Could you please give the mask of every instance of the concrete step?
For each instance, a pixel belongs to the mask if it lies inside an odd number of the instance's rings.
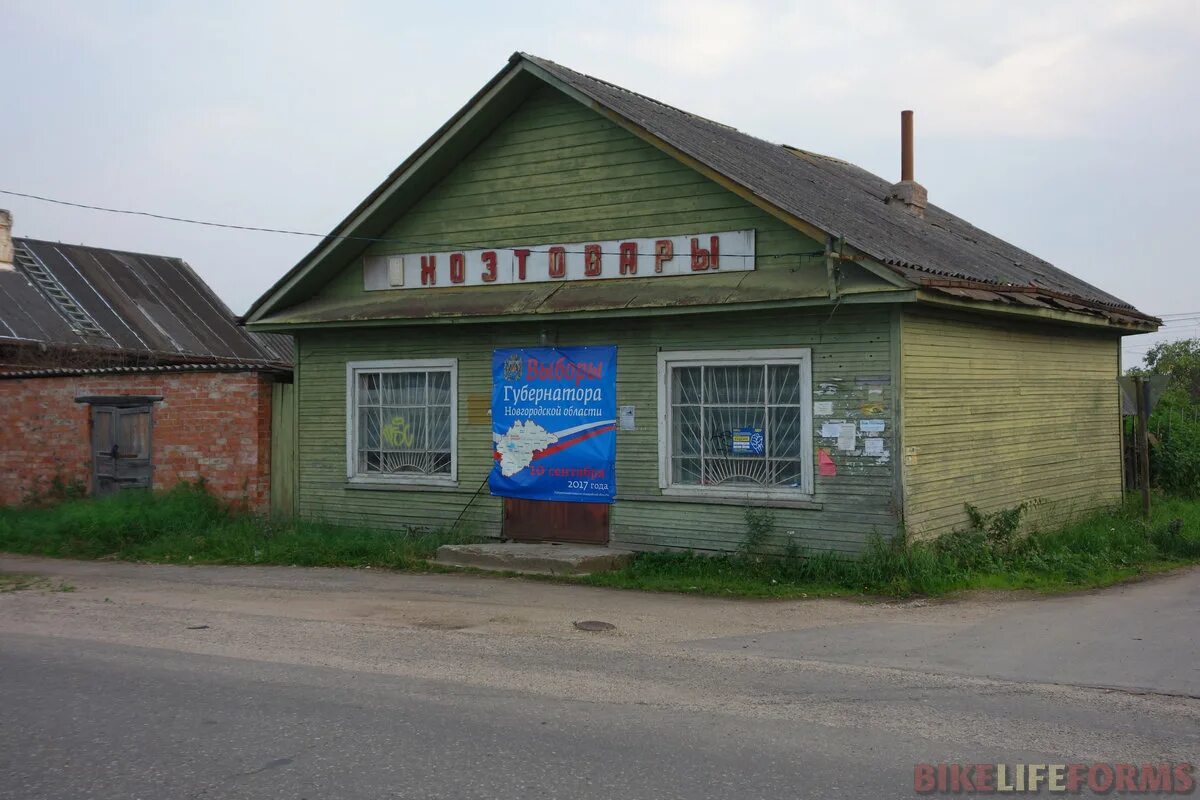
[[[439,547],[433,563],[445,566],[464,567],[493,571],[507,571],[530,574],[580,575],[617,569],[629,561],[631,553],[612,550],[605,546],[543,543],[487,543],[481,544],[446,545]]]

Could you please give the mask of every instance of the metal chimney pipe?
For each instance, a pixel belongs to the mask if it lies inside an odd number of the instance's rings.
[[[914,181],[913,156],[913,110],[903,110],[901,114],[901,181]]]

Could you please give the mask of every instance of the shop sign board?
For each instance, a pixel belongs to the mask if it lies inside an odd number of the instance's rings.
[[[368,290],[436,288],[629,278],[650,278],[753,270],[755,266],[755,230],[725,232],[500,248],[369,256],[364,259],[364,286]]]

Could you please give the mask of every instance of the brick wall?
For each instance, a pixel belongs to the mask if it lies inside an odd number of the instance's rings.
[[[194,372],[190,373],[31,378],[0,380],[0,505],[17,503],[39,487],[47,487],[56,475],[67,481],[79,480],[91,490],[90,406],[75,402],[76,396],[148,395],[163,396],[163,400],[154,404],[152,440],[153,488],[166,489],[181,481],[203,478],[214,493],[231,501],[244,502],[256,510],[266,510],[269,501],[270,465],[271,383],[256,373]]]

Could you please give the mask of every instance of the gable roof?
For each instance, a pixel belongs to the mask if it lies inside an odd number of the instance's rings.
[[[35,344],[113,354],[125,354],[155,361],[193,361],[200,359],[282,365],[292,363],[291,337],[250,332],[239,326],[235,315],[182,259],[14,237],[14,269],[0,271],[0,344]]]
[[[1098,311],[1110,321],[1143,325],[1158,323],[1126,302],[977,227],[931,203],[921,217],[886,201],[893,183],[845,161],[769,142],[536,56],[516,52],[502,71],[380,186],[330,236],[251,307],[246,319],[257,320],[281,299],[285,291],[366,224],[397,184],[412,176],[433,151],[462,130],[470,116],[499,94],[507,81],[524,72],[550,84],[609,117],[678,158],[703,171],[786,220],[808,226],[888,268],[908,283],[968,299],[1073,311]]]

